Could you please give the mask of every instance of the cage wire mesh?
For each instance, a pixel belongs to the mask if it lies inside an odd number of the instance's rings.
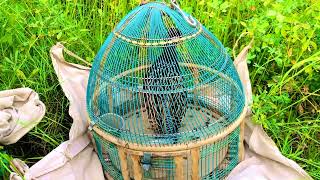
[[[138,7],[133,10],[121,21],[107,38],[95,58],[89,77],[87,95],[87,103],[91,124],[98,127],[105,133],[128,143],[134,143],[142,146],[159,147],[170,145],[186,144],[192,142],[205,140],[222,132],[231,124],[236,121],[244,109],[245,101],[241,83],[232,61],[220,41],[195,19],[189,16],[180,10],[159,2],[153,2]],[[223,178],[238,162],[239,127],[227,136],[214,143],[206,145],[200,148],[199,175],[202,179],[216,179]],[[94,138],[97,145],[98,154],[105,171],[115,179],[122,179],[121,168],[117,146],[93,131]],[[143,179],[174,179],[175,169],[175,164],[172,157],[157,157],[150,154],[149,163],[151,165],[149,169],[144,168]],[[190,177],[190,158],[183,157],[185,177]],[[130,177],[133,178],[132,168],[129,167]],[[141,166],[146,155],[139,160]],[[129,165],[131,158],[127,158]],[[190,23],[191,18],[195,24]]]
[[[199,166],[199,177],[204,180],[221,179],[225,178],[238,163],[239,161],[238,151],[239,147],[239,133],[240,129],[238,126],[231,134],[216,142],[212,144],[201,147],[200,153]],[[118,157],[118,153],[116,145],[104,140],[102,137],[94,133],[94,138],[97,145],[97,150],[98,156],[102,164],[104,170],[112,177],[117,180],[123,179],[121,172],[121,168]],[[175,179],[175,165],[173,157],[159,157],[155,156],[150,160],[151,167],[148,171],[144,171],[144,179],[156,179],[171,180]],[[183,165],[186,170],[184,175],[185,179],[191,179],[191,160],[189,155],[188,157],[184,157]],[[134,169],[130,168],[130,177],[134,178],[133,170]],[[133,164],[130,161],[129,164]]]

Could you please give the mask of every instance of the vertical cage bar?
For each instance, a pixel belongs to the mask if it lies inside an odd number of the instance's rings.
[[[194,103],[198,102],[197,101],[197,99],[196,99],[198,95],[198,90],[196,89],[198,89],[197,85],[199,84],[199,72],[197,68],[189,68],[193,71],[194,75],[193,73],[194,79],[194,88],[195,86],[194,90],[193,94],[194,92]]]
[[[123,148],[122,147],[118,147],[118,151],[119,157],[121,168],[122,175],[124,180],[130,180],[128,165],[127,160],[127,154]]]
[[[243,119],[240,125],[240,129],[239,140],[239,160],[240,162],[243,161],[244,157],[244,134],[245,122]]]
[[[134,179],[137,180],[142,180],[142,171],[140,163],[140,159],[141,157],[137,155],[133,155],[129,156],[131,157],[133,164],[133,171]]]
[[[112,102],[113,102],[112,97],[112,87],[110,84],[108,87],[109,101],[109,113],[113,113]]]
[[[183,164],[183,156],[176,156],[175,158],[174,156],[175,164],[175,179],[178,180],[184,180]]]
[[[200,156],[200,152],[199,148],[196,148],[191,150],[191,164],[192,162],[191,171],[191,179],[194,180],[198,180],[199,178],[199,164]]]
[[[109,113],[113,113],[113,102],[112,91],[112,87],[110,84],[108,87],[109,101]],[[114,125],[117,124],[117,123],[114,117],[112,117],[113,123]]]

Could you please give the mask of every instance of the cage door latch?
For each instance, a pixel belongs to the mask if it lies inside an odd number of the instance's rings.
[[[150,170],[151,166],[151,153],[144,153],[143,155],[142,162],[141,160],[142,167],[144,171],[144,177],[146,178],[151,177],[151,174],[149,170]]]
[[[142,166],[145,171],[149,171],[149,170],[151,166],[151,153],[144,153],[143,158],[141,164],[142,162]]]

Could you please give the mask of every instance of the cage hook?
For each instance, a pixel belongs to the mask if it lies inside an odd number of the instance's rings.
[[[197,21],[190,15],[186,15],[186,13],[182,11],[182,10],[178,4],[176,0],[171,0],[171,6],[179,12],[188,23],[190,26],[195,27],[196,27],[197,23]]]

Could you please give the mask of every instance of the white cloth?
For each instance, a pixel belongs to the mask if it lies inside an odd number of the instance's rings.
[[[26,179],[95,179],[103,179],[103,171],[86,133],[88,125],[87,120],[87,114],[85,100],[87,81],[90,69],[86,67],[66,62],[63,56],[63,47],[60,43],[51,48],[51,56],[55,70],[59,78],[60,83],[67,97],[70,101],[70,114],[74,120],[70,133],[70,140],[62,144],[35,165],[29,169],[24,170]],[[249,110],[245,122],[245,160],[238,165],[231,173],[228,177],[228,179],[312,179],[307,173],[293,161],[284,157],[280,152],[271,139],[264,131],[261,126],[252,124],[250,119],[251,113]],[[246,57],[249,47],[248,45],[238,56],[235,61],[235,65],[238,71],[244,86],[248,102],[251,102],[251,87],[248,70],[246,62]],[[17,174],[12,174],[12,179],[17,178]]]
[[[45,106],[39,99],[38,94],[29,88],[18,88],[20,89],[6,90],[0,92],[0,144],[6,145],[15,143],[24,135],[31,130],[34,126],[38,124],[43,117],[45,113]]]
[[[61,144],[37,163],[30,168],[28,168],[21,161],[17,161],[15,165],[23,169],[25,179],[29,180],[33,179],[42,180],[54,180],[58,179],[79,180],[88,180],[86,179],[99,180],[104,179],[103,170],[97,155],[94,150],[87,132],[88,122],[88,115],[86,109],[86,89],[90,68],[79,65],[66,62],[63,56],[63,45],[58,44],[51,49],[50,53],[53,65],[61,86],[66,96],[70,102],[69,113],[74,120],[69,133],[69,140]],[[15,173],[11,173],[11,179],[22,179]]]

